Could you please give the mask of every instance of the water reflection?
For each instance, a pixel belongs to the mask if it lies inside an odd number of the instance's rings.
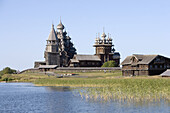
[[[142,113],[149,112],[159,113],[161,112],[168,113],[170,109],[169,108],[169,104],[168,104],[163,101],[161,101],[157,104],[150,104],[140,105],[140,104],[136,106],[134,103],[128,104],[128,102],[124,101],[121,102],[112,100],[103,102],[105,101],[96,100],[81,98],[80,94],[78,89],[73,89],[69,87],[37,87],[32,84],[28,83],[0,83],[0,113],[115,113],[122,113],[126,112],[127,113],[138,112]]]
[[[53,113],[55,111],[62,112],[60,113],[65,113],[71,111],[73,111],[72,107],[73,108],[75,107],[71,106],[77,103],[73,103],[76,101],[73,100],[73,96],[70,88],[68,87],[45,87],[45,90],[46,88],[48,92],[50,92],[49,96],[47,98],[47,104],[46,102],[47,106],[51,107],[49,109],[50,111],[48,112]]]
[[[49,91],[54,91],[63,92],[70,91],[73,90],[69,87],[65,86],[56,86],[58,87],[54,86],[49,86],[51,87],[44,87]]]

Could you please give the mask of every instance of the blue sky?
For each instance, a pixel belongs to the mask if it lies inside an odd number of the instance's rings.
[[[127,56],[133,54],[160,54],[165,56],[170,57],[169,43],[170,41],[170,0],[26,0],[0,0],[0,66],[0,70],[8,66],[15,69],[21,70],[33,67],[35,61],[39,61],[44,60],[44,52],[46,44],[46,39],[47,39],[51,29],[51,24],[53,23],[56,30],[56,27],[59,22],[61,16],[62,21],[70,35],[74,44],[77,49],[78,54],[94,54],[94,50],[93,46],[95,39],[96,35],[99,31],[101,35],[103,27],[105,27],[105,32],[111,34],[116,51],[119,51],[121,54],[121,61]]]

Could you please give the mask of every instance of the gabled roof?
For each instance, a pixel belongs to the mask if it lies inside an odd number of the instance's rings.
[[[144,55],[137,54],[133,54],[134,57],[138,60],[144,59],[143,58]]]
[[[56,33],[54,29],[54,25],[52,25],[52,28],[50,34],[48,38],[48,40],[58,40]]]
[[[132,64],[133,64],[132,59],[134,57],[139,61],[134,64],[148,64],[158,56],[159,55],[139,55],[135,54],[131,56],[127,56],[123,62],[122,61],[121,65]]]
[[[80,55],[76,54],[78,55],[74,55],[74,58],[79,61],[87,61],[85,60],[92,61],[101,61],[101,59],[96,55]]]

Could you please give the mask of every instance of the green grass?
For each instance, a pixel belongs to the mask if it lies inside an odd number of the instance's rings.
[[[98,71],[94,72],[75,72],[76,76],[72,76],[67,78],[56,78],[55,76],[51,76],[49,77],[46,75],[35,73],[15,74],[11,74],[3,75],[1,79],[1,81],[6,79],[4,78],[8,78],[9,81],[19,82],[33,82],[35,85],[40,86],[65,86],[76,87],[80,87],[80,88],[79,92],[82,97],[89,98],[98,99],[98,98],[106,100],[111,100],[109,99],[118,100],[127,100],[132,101],[130,100],[141,101],[151,101],[163,99],[167,100],[169,103],[170,99],[170,79],[168,78],[164,78],[156,76],[147,76],[127,77],[122,77],[121,72],[122,71],[115,71],[104,73],[103,71],[97,72]],[[68,72],[57,72],[62,74],[66,73],[70,73]]]
[[[0,81],[16,82],[33,82],[38,79],[42,79],[47,78],[49,77],[46,75],[42,75],[34,73],[27,73],[25,74],[6,74],[1,77]]]
[[[118,78],[114,77],[116,78],[109,77],[111,78],[100,78],[102,77],[97,78],[93,78],[89,77],[91,78],[68,78],[54,79],[50,78],[46,79],[41,79],[37,80],[34,82],[36,85],[43,86],[64,86],[77,87],[81,87],[80,91],[79,92],[82,97],[97,99],[98,98],[106,100],[114,99],[119,100],[125,99],[127,100],[144,101],[148,101],[160,100],[160,98],[170,101],[170,79],[168,78],[154,77],[140,77],[126,78],[122,77]],[[83,86],[84,88],[86,89],[82,90]],[[86,88],[87,86],[88,88],[87,90]]]
[[[33,82],[40,79],[41,81],[41,79],[45,79],[45,80],[50,78],[50,79],[54,80],[52,79],[56,79],[56,76],[52,76],[48,77],[48,75],[38,73],[34,73],[28,72],[27,73],[19,74],[6,74],[1,76],[0,81],[4,81],[8,80],[6,81],[17,82]],[[104,73],[104,71],[96,71],[92,72],[57,72],[57,74],[73,73],[77,75],[76,76],[72,76],[68,77],[71,79],[72,78],[105,78],[112,77],[121,76],[121,71],[110,71],[112,72],[108,71],[107,73]]]
[[[100,98],[106,100],[112,99],[119,100],[126,99],[124,100],[147,101],[151,101],[163,99],[169,101],[170,101],[170,79],[159,78],[155,79],[150,79],[152,78],[146,79],[136,78],[134,79],[118,79],[104,80],[103,85],[105,87],[100,87],[88,88],[87,92],[85,93],[84,93],[80,91],[80,94],[86,96],[90,98]]]
[[[115,70],[117,71],[106,71],[106,73],[103,72],[105,71],[100,71],[86,72],[55,72],[58,73],[62,74],[69,73],[74,73],[78,75],[78,77],[82,77],[95,78],[100,78],[98,77],[104,78],[111,77],[122,76],[122,74],[120,70]]]

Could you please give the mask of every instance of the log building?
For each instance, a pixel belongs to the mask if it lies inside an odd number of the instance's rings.
[[[117,67],[119,67],[120,63],[120,56],[119,52],[115,52],[115,50],[113,46],[111,36],[110,38],[108,33],[108,38],[106,38],[106,35],[104,31],[100,39],[100,36],[96,37],[95,44],[92,46],[95,47],[95,54],[93,55],[74,55],[73,59],[70,60],[69,66],[72,67],[101,67],[103,63],[104,63],[111,60],[115,61],[116,68]]]
[[[109,36],[109,32],[108,34],[108,38],[106,38],[106,35],[103,31],[103,35],[102,33],[101,38],[100,37],[96,38],[95,42],[96,43],[92,46],[95,47],[95,55],[97,55],[101,60],[101,62],[102,64],[106,62],[111,60],[115,61],[116,65],[116,67],[118,67],[120,63],[120,56],[119,52],[115,52],[115,50],[114,46],[112,42],[112,38]]]
[[[129,76],[146,75],[158,75],[162,73],[168,69],[170,69],[170,58],[165,57],[160,55],[144,55],[134,54],[131,56],[126,57],[124,61],[121,63],[122,67],[122,75],[125,76]]]
[[[69,63],[70,59],[72,59],[75,54],[77,54],[76,51],[76,47],[75,49],[73,42],[72,44],[70,36],[68,36],[66,30],[64,30],[65,26],[62,23],[60,19],[60,23],[57,25],[57,29],[55,32],[54,25],[52,25],[51,31],[47,40],[45,41],[47,41],[46,48],[44,54],[45,61],[37,61],[34,63],[34,67],[37,68],[42,65],[46,65],[48,67],[49,67],[48,65],[57,65],[59,67],[67,67],[68,65],[68,61]]]
[[[67,66],[74,67],[100,67],[104,63],[111,60],[114,60],[116,64],[116,67],[119,67],[120,61],[120,56],[119,52],[115,52],[115,50],[113,46],[111,36],[110,38],[108,33],[108,38],[106,38],[106,34],[103,32],[104,33],[100,36],[102,37],[101,39],[99,35],[97,39],[97,36],[96,38],[94,46],[96,51],[94,55],[77,55],[76,50],[73,43],[71,42],[71,38],[68,36],[64,26],[60,19],[60,23],[57,25],[57,29],[55,32],[54,25],[52,25],[51,31],[47,40],[46,49],[45,48],[44,55],[45,61],[36,61],[34,64],[34,68],[42,68],[47,69],[52,68],[51,65],[59,67],[69,67]]]
[[[79,55],[74,55],[73,59],[70,60],[70,65],[69,63],[70,67],[100,67],[101,65],[101,59],[96,55],[83,55],[77,54]]]

